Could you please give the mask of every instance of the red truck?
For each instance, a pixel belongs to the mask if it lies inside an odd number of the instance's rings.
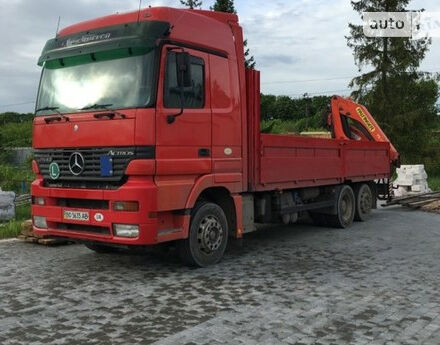
[[[259,72],[245,69],[242,31],[236,15],[210,11],[188,10],[161,7],[104,17],[70,26],[48,41],[39,60],[43,70],[39,88],[33,134],[35,180],[32,185],[34,230],[36,234],[67,238],[81,242],[96,252],[111,252],[123,247],[146,246],[175,241],[185,264],[202,267],[217,263],[224,254],[229,238],[242,238],[243,234],[254,231],[258,223],[294,223],[301,214],[308,212],[316,223],[348,228],[354,220],[366,220],[379,195],[386,195],[387,183],[380,183],[390,177],[391,167],[398,159],[398,154],[365,107],[343,98],[333,97],[328,119],[334,139],[307,138],[291,135],[260,134],[260,90]]]

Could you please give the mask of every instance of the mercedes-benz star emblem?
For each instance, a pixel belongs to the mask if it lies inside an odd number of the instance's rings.
[[[84,170],[85,166],[85,162],[84,158],[82,154],[78,152],[75,152],[70,156],[69,161],[69,169],[72,174],[76,176],[77,176],[81,175]]]

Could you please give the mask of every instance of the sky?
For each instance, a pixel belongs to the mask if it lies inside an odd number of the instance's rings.
[[[348,22],[360,23],[359,15],[353,11],[349,0],[255,0],[251,1],[236,0],[235,4],[251,51],[257,62],[257,67],[262,73],[262,92],[267,93],[300,97],[305,93],[312,95],[349,94],[348,84],[353,77],[359,74],[358,69],[354,63],[352,52],[347,46],[345,37],[348,33]],[[33,111],[41,70],[36,64],[46,41],[55,36],[58,20],[61,16],[61,28],[86,20],[114,13],[138,10],[139,0],[0,0],[0,51],[2,52],[0,62],[0,112],[10,111],[29,112]],[[440,72],[440,38],[435,38],[421,69],[430,72]],[[436,0],[415,0],[410,3],[409,9],[424,9],[428,11],[440,11],[440,2]],[[152,6],[166,6],[181,7],[179,0],[143,0],[143,7]],[[203,1],[203,9],[209,9],[214,0]]]

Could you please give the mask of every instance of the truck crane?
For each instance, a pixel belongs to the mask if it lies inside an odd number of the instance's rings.
[[[35,234],[66,238],[82,243],[97,253],[117,251],[121,248],[143,247],[172,242],[177,246],[183,262],[191,266],[204,267],[218,263],[223,256],[229,240],[238,239],[257,229],[257,224],[297,222],[299,215],[308,213],[316,223],[342,228],[349,227],[355,221],[367,221],[383,185],[376,183],[390,178],[393,164],[398,161],[398,154],[365,107],[339,97],[332,98],[332,113],[329,119],[333,134],[331,139],[307,138],[291,135],[263,134],[260,129],[260,71],[245,69],[243,33],[237,15],[210,11],[156,7],[94,19],[67,27],[46,43],[38,63],[43,68],[37,99],[36,116],[33,124],[34,170],[36,177],[31,186],[33,225]]]

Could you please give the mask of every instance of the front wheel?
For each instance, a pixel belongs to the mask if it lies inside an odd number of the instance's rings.
[[[218,263],[222,258],[226,249],[228,238],[228,223],[224,211],[217,205],[213,203],[204,202],[197,204],[192,213],[191,218],[191,223],[188,238],[181,241],[179,251],[181,259],[189,266],[202,267],[206,267]]]

